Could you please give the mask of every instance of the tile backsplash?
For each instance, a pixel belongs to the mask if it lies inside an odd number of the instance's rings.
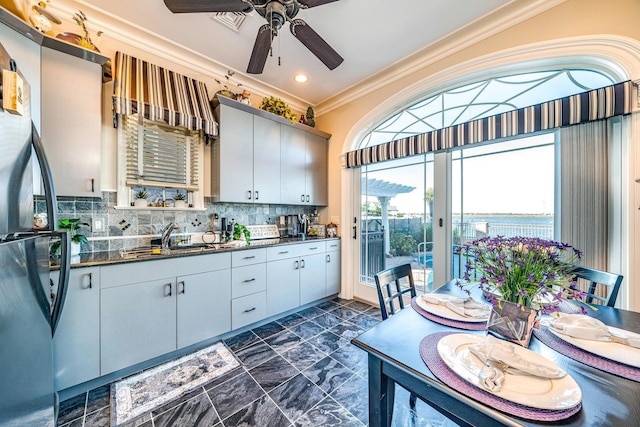
[[[205,210],[177,210],[158,208],[140,209],[116,208],[116,193],[104,191],[101,198],[58,196],[58,219],[79,218],[81,222],[90,224],[90,227],[82,227],[81,232],[88,237],[89,243],[81,248],[82,253],[94,252],[115,251],[149,244],[152,238],[158,237],[163,227],[173,221],[180,226],[172,233],[177,236],[214,230],[213,220],[216,213],[221,218],[233,219],[242,225],[270,224],[277,223],[281,215],[293,215],[301,213],[311,214],[316,207],[281,205],[267,205],[220,203],[205,199]],[[46,212],[44,198],[36,196],[34,202],[35,213]],[[103,225],[103,231],[91,230],[97,220]]]

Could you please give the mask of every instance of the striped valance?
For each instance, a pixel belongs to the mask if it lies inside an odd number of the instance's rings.
[[[628,114],[632,112],[632,81],[627,81],[610,86],[527,107],[453,126],[349,152],[346,155],[346,167],[350,168],[373,163],[431,152],[441,151],[461,146],[547,130]]]
[[[163,121],[172,126],[181,126],[193,130],[203,130],[206,135],[216,136],[218,130],[209,101],[207,90],[204,83],[128,55],[121,52],[116,52],[114,76],[114,113],[121,114],[142,114],[144,118],[155,121]]]

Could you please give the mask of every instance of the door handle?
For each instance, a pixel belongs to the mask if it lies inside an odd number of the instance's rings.
[[[183,281],[179,281],[177,285],[182,285],[182,290],[178,293],[185,294],[186,289],[185,282]]]
[[[294,264],[294,269],[297,270],[299,269],[299,261],[295,261]]]
[[[249,189],[247,192],[247,199],[250,200],[252,199],[252,193]]]
[[[88,273],[88,274],[83,275],[88,278],[88,282],[84,289],[91,289],[92,287],[92,273]]]
[[[94,193],[95,193],[95,179],[93,178],[91,178],[91,192]]]
[[[302,194],[301,197],[301,201],[303,204],[305,200],[304,199],[304,194]]]
[[[255,200],[258,200],[259,198],[259,191],[256,190],[255,193]]]
[[[301,268],[305,268],[305,261],[303,260],[300,261],[301,267]]]
[[[168,293],[165,294],[166,297],[171,297],[172,295],[172,283],[169,283],[165,284],[165,291],[168,286]]]
[[[353,239],[356,240],[357,238],[357,227],[355,224],[353,227]]]
[[[308,195],[306,195],[306,202],[309,203],[310,201],[310,196]]]
[[[329,263],[331,262],[331,259],[329,254],[327,254],[326,258],[326,262]]]

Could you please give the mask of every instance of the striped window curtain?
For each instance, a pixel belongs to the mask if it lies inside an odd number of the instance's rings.
[[[208,137],[215,137],[218,133],[218,125],[214,118],[205,84],[201,82],[123,53],[116,51],[114,74],[114,93],[113,97],[114,125],[117,125],[117,114],[127,115],[139,114],[146,119],[153,121],[163,121],[171,126],[180,126],[192,130],[202,130]]]
[[[345,167],[349,168],[431,152],[444,151],[457,147],[521,135],[601,120],[616,116],[630,114],[632,110],[632,81],[628,81],[605,87],[484,118],[385,143],[347,152],[345,158]]]
[[[561,240],[583,251],[582,265],[588,267],[606,271],[608,267],[609,189],[609,142],[607,120],[601,120],[580,125],[562,128],[560,132],[561,172]]]

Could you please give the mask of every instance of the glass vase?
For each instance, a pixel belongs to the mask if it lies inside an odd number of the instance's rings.
[[[525,347],[529,346],[534,326],[539,315],[539,311],[529,307],[519,306],[515,303],[507,301],[501,301],[495,303],[492,308],[487,324],[487,332],[497,337],[510,341]]]

